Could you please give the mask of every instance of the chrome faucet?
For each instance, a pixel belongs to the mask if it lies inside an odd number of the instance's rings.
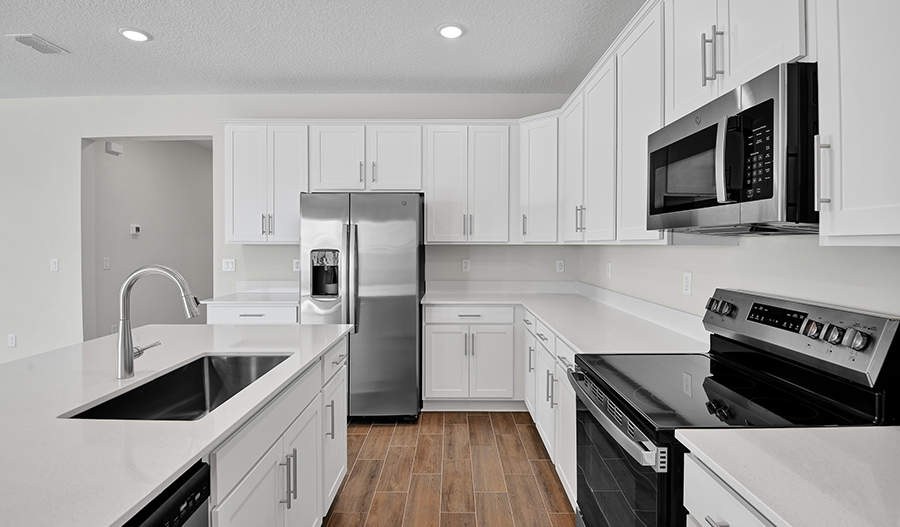
[[[151,345],[139,350],[133,348],[132,334],[130,320],[130,296],[132,288],[139,278],[151,274],[158,274],[166,276],[176,283],[179,288],[182,297],[186,318],[192,318],[199,315],[199,301],[193,296],[185,279],[176,270],[160,265],[148,265],[137,269],[129,275],[123,283],[120,290],[120,315],[118,333],[117,379],[126,379],[134,376],[134,359],[142,354]]]

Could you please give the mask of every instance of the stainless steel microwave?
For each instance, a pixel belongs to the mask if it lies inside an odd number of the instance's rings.
[[[816,65],[807,63],[780,65],[725,94],[649,136],[648,205],[647,229],[670,229],[678,232],[725,235],[800,234],[817,233],[819,221],[814,199],[813,139],[818,132],[817,84]]]

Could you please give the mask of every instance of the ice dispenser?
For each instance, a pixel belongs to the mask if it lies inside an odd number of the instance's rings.
[[[311,266],[312,273],[311,280],[312,287],[311,296],[318,298],[337,298],[339,293],[338,283],[340,274],[339,263],[340,251],[331,249],[320,249],[310,251]]]

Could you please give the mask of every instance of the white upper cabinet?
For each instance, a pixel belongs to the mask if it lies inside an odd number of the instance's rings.
[[[805,0],[761,0],[750,2],[742,0],[665,0],[666,70],[666,122],[670,123],[696,109],[717,96],[727,92],[781,63],[794,61],[806,54],[806,27]]]
[[[663,34],[662,5],[657,3],[634,28],[629,36],[624,40],[617,53],[618,67],[618,162],[617,239],[621,241],[654,242],[665,243],[661,231],[647,231],[647,204],[648,136],[663,125],[663,53],[662,38]]]
[[[429,126],[426,131],[426,241],[439,243],[458,242],[496,243],[509,241],[508,207],[509,203],[509,126]]]
[[[310,186],[312,191],[397,190],[412,191],[421,190],[422,152],[421,126],[384,125],[374,126],[318,125],[310,127]]]
[[[585,118],[585,146],[584,201],[580,219],[581,232],[585,242],[601,242],[616,240],[616,186],[617,162],[616,158],[617,136],[616,111],[616,61],[614,55],[595,75],[588,83],[584,92]]]
[[[569,104],[563,108],[560,118],[560,177],[562,181],[563,193],[561,197],[560,218],[563,242],[578,242],[583,241],[581,226],[582,209],[584,205],[584,135],[584,111],[583,94],[579,93],[571,99]]]
[[[307,190],[308,178],[307,150],[308,146],[308,127],[304,125],[257,125],[227,124],[225,131],[225,197],[226,243],[299,243],[299,194]]]
[[[557,239],[557,159],[558,141],[556,117],[552,117],[523,123],[520,130],[521,152],[521,209],[522,213],[521,224],[523,239],[526,243],[555,243]]]
[[[822,146],[817,153],[821,174],[820,195],[820,242],[825,245],[900,245],[900,179],[896,175],[893,126],[900,118],[900,113],[894,103],[896,87],[900,81],[898,70],[879,60],[874,50],[900,50],[900,34],[894,26],[900,14],[900,2],[853,2],[846,0],[819,0],[817,7],[818,33],[820,140]]]

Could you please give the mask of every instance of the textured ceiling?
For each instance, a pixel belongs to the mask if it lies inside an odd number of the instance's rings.
[[[177,94],[372,93],[571,93],[638,9],[644,0],[269,0],[257,1],[163,0],[7,0],[0,3],[0,35],[34,33],[71,52],[63,55],[46,55],[0,36],[0,98],[108,95]],[[143,45],[129,41],[118,34],[119,27],[137,27],[150,33],[155,39]],[[458,40],[447,40],[436,34],[439,24],[459,22],[467,32]]]

